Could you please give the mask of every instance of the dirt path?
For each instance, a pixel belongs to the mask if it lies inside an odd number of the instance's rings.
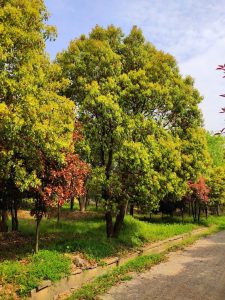
[[[100,299],[105,300],[150,300],[154,299],[163,300],[225,300],[225,230],[216,234],[203,239],[198,240],[194,245],[188,247],[184,250],[168,254],[168,261],[155,266],[148,272],[138,275],[128,282],[125,282],[114,287],[105,295]]]

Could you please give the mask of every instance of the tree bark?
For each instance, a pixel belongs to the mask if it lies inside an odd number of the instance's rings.
[[[86,211],[90,203],[89,199],[86,194],[85,199],[85,209]]]
[[[206,204],[205,211],[205,216],[207,220],[208,217],[208,208]]]
[[[117,238],[121,230],[123,223],[125,215],[126,209],[126,205],[121,205],[119,209],[119,213],[117,214],[116,219],[113,230],[113,237]]]
[[[220,208],[218,203],[217,205],[217,216],[221,215],[220,214]]]
[[[99,200],[97,198],[95,201],[96,210],[98,210],[98,206]]]
[[[7,211],[5,210],[1,210],[0,219],[0,232],[8,232],[8,227],[7,222],[8,218]]]
[[[191,215],[191,203],[189,201],[188,206],[188,212],[190,218]]]
[[[184,208],[182,206],[181,211],[182,219],[182,223],[184,223]]]
[[[57,209],[57,225],[59,225],[60,219],[60,214],[61,208],[59,203],[58,202]]]
[[[18,231],[18,209],[16,203],[13,203],[13,206],[11,208],[11,217],[12,227],[12,231]]]
[[[109,238],[113,236],[113,224],[112,215],[111,211],[106,211],[105,215],[106,225],[106,230],[107,238]]]
[[[35,242],[35,253],[38,253],[39,249],[39,243],[40,229],[40,225],[41,219],[42,218],[36,220],[36,227]]]
[[[200,220],[201,208],[200,204],[198,202],[198,223],[200,223]]]
[[[70,211],[73,211],[74,209],[74,198],[73,196],[70,200]]]
[[[130,215],[133,216],[134,214],[134,205],[132,203],[130,206]]]
[[[86,196],[82,196],[80,197],[79,198],[79,204],[80,210],[81,212],[85,212],[85,206],[86,200]]]

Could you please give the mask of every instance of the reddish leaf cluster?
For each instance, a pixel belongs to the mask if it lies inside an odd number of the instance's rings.
[[[208,202],[210,189],[208,187],[206,183],[204,178],[202,177],[200,177],[199,181],[195,183],[191,182],[188,183],[192,193],[191,195],[192,199],[193,197],[203,202]]]
[[[48,185],[44,188],[44,200],[47,205],[52,206],[57,203],[61,206],[68,200],[72,198],[80,196],[85,194],[85,181],[86,177],[89,172],[89,166],[85,162],[81,161],[78,155],[69,153],[66,157],[66,161],[65,165],[61,168],[57,170],[58,169],[52,169],[50,172],[49,181]]]

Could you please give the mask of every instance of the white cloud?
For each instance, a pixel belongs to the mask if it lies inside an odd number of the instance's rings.
[[[180,64],[181,74],[191,74],[195,79],[196,86],[204,97],[204,100],[201,106],[204,116],[205,121],[205,125],[207,129],[217,131],[223,128],[225,124],[225,115],[218,113],[221,111],[221,107],[225,107],[225,98],[219,97],[219,95],[225,93],[225,79],[221,77],[224,75],[221,71],[216,71],[217,65],[225,63],[225,37],[218,41],[203,53],[199,55],[195,56],[184,62]]]
[[[215,0],[162,0],[158,1],[148,0],[131,0],[128,5],[126,0],[122,2],[123,8],[123,12],[121,12],[121,18],[125,18],[127,22],[135,23],[142,28],[147,39],[151,41],[159,48],[174,55],[179,63],[182,74],[189,74],[195,78],[196,86],[205,99],[201,105],[205,121],[205,125],[207,129],[217,131],[224,127],[224,122],[225,116],[219,113],[221,107],[225,106],[225,99],[218,96],[225,91],[225,79],[221,79],[223,74],[215,71],[217,65],[225,63],[225,21],[224,14],[225,0],[213,1]]]
[[[223,127],[225,116],[218,113],[225,102],[224,98],[219,97],[219,94],[225,93],[225,79],[221,79],[222,74],[215,70],[217,64],[225,63],[225,15],[224,10],[225,4],[225,0],[117,0],[98,0],[94,1],[88,0],[46,0],[46,4],[53,9],[53,19],[59,27],[59,40],[50,49],[53,54],[68,46],[68,41],[84,32],[87,33],[97,23],[101,25],[113,24],[121,26],[126,32],[134,25],[141,27],[147,40],[151,41],[158,48],[170,53],[175,56],[179,64],[182,73],[191,75],[195,78],[197,87],[204,96],[205,100],[201,106],[203,110],[206,127],[211,130],[218,130]]]

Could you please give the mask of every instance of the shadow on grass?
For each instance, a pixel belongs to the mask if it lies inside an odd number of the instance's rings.
[[[100,260],[109,256],[114,256],[127,251],[133,248],[142,246],[145,242],[153,242],[161,240],[190,231],[198,227],[198,224],[189,223],[187,219],[183,225],[180,218],[164,218],[162,221],[161,218],[155,218],[150,220],[146,218],[134,218],[130,216],[126,216],[121,233],[117,239],[106,239],[105,222],[103,218],[87,219],[71,221],[61,221],[58,227],[56,220],[50,219],[45,219],[41,221],[40,249],[53,250],[63,253],[68,252],[80,252],[90,259]],[[16,244],[15,239],[5,240],[4,245],[0,247],[0,257],[3,259],[13,259],[22,258],[34,252],[35,221],[31,219],[20,219],[20,233],[16,238]]]

